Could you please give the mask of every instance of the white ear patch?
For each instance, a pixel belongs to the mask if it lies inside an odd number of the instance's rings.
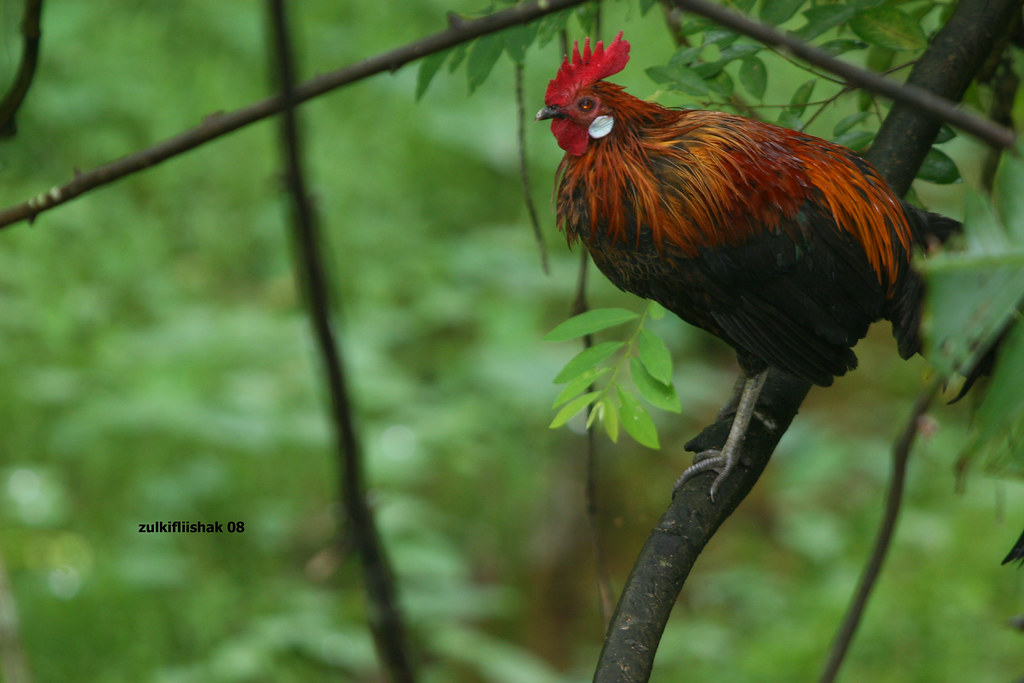
[[[588,130],[589,136],[596,139],[607,136],[612,130],[614,124],[614,120],[613,116],[603,115],[595,118],[589,126]]]

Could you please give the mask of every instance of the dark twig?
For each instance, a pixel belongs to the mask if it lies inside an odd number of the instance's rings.
[[[918,396],[910,415],[893,448],[891,477],[886,497],[885,509],[879,527],[874,545],[850,604],[838,630],[818,683],[833,683],[840,668],[857,629],[871,593],[881,572],[882,565],[890,547],[904,493],[907,464],[913,443],[919,431],[920,420],[942,387],[942,378],[938,378]]]
[[[757,408],[771,428],[755,420],[743,446],[740,467],[725,480],[714,503],[707,496],[711,475],[693,477],[679,492],[647,540],[624,587],[597,666],[594,680],[601,683],[639,683],[648,680],[661,635],[676,599],[700,551],[718,528],[753,486],[799,408],[810,386],[776,372],[770,372]],[[904,120],[904,137],[874,143],[867,157],[890,183],[899,184],[909,173],[898,161],[899,156],[924,154],[933,142],[918,132],[932,126],[932,116],[914,110],[916,116]],[[1007,26],[1007,15],[1020,5],[1018,0],[962,0],[940,34],[979,30],[994,35]],[[943,64],[950,74],[947,83],[933,84],[936,92],[947,97],[958,96],[953,89],[965,73],[971,76],[977,69],[976,56],[952,48],[954,41],[936,39],[914,67],[914,72]],[[685,447],[693,453],[723,446],[731,424],[731,415],[728,411]],[[692,1],[669,0],[676,4],[690,6]]]
[[[826,52],[810,45],[791,35],[704,0],[669,0],[674,6],[700,15],[768,45],[783,49],[805,61],[839,75],[850,84],[883,95],[918,111],[922,111],[972,134],[993,147],[1007,149],[1013,146],[1015,137],[1012,131],[959,108],[951,101],[912,83],[901,85],[834,57]]]
[[[17,72],[9,90],[0,102],[0,137],[13,137],[16,132],[16,115],[31,85],[38,63],[41,38],[41,24],[42,0],[25,0],[24,13],[21,26],[23,41],[21,59]]]
[[[515,91],[517,107],[518,127],[518,148],[521,182],[524,198],[534,237],[540,257],[542,270],[546,275],[550,274],[548,256],[538,215],[535,204],[533,200],[527,163],[525,139],[525,128],[526,118],[523,87],[523,65],[517,61],[514,68]]]
[[[585,486],[586,512],[593,545],[603,627],[607,627],[614,609],[614,600],[604,547],[600,532],[597,484],[597,474],[598,460],[595,428],[592,424],[587,430],[586,473]],[[577,315],[588,310],[586,294],[589,256],[586,250],[581,250],[576,296],[573,307],[573,314]],[[583,337],[584,350],[593,346],[593,337],[589,334]],[[588,424],[593,406],[587,406],[587,414]]]
[[[269,5],[283,106],[281,129],[286,181],[293,202],[295,243],[297,250],[297,271],[306,298],[315,339],[326,376],[331,400],[331,415],[340,464],[340,492],[349,528],[362,563],[369,600],[369,621],[381,659],[393,683],[413,683],[415,678],[412,671],[404,625],[396,600],[392,573],[366,498],[361,449],[346,380],[341,347],[332,327],[329,278],[324,265],[317,218],[306,187],[296,108],[293,59],[283,0],[269,0]]]
[[[585,506],[587,522],[594,554],[600,606],[603,626],[607,628],[614,606],[610,578],[600,532],[599,517],[599,507],[597,501],[596,470],[598,461],[594,428],[592,424],[587,430],[586,437],[585,472]],[[578,315],[589,310],[586,294],[589,256],[586,250],[581,250],[578,272],[576,291],[572,307],[571,315]],[[593,347],[593,335],[587,334],[582,339],[583,349]],[[586,417],[589,425],[593,405],[586,408]]]
[[[21,639],[20,624],[17,611],[16,603],[3,559],[0,556],[0,679],[5,683],[30,683],[31,677],[28,662]]]
[[[77,173],[74,179],[20,203],[0,211],[0,228],[33,218],[42,212],[63,204],[85,193],[134,173],[153,166],[248,125],[281,112],[285,105],[283,97],[276,95],[232,112],[209,115],[200,125],[153,145],[82,173]],[[396,70],[408,63],[478,37],[530,21],[590,0],[534,0],[477,19],[454,22],[447,29],[341,69],[318,76],[294,87],[294,102],[299,104],[328,92],[379,73]]]

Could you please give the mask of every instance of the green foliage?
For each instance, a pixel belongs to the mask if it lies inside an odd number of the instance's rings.
[[[620,425],[638,442],[651,448],[659,448],[659,440],[654,422],[636,395],[659,409],[679,413],[682,408],[672,381],[672,357],[661,338],[644,326],[647,319],[661,317],[665,311],[656,303],[649,300],[643,314],[617,308],[593,309],[563,321],[544,338],[548,341],[565,341],[582,337],[633,321],[638,321],[629,337],[620,341],[607,341],[592,346],[587,345],[568,362],[553,380],[556,384],[567,383],[552,406],[559,409],[549,427],[560,428],[581,411],[592,405],[587,424],[588,429],[595,420],[600,420],[611,441],[617,441]],[[635,394],[622,385],[620,377],[628,364]],[[599,379],[604,380],[600,390],[593,389]],[[609,360],[609,365],[597,367]]]
[[[969,371],[1002,334],[1010,321],[1019,318],[1021,304],[1024,300],[1024,204],[1020,199],[1020,188],[1024,186],[1024,163],[1019,156],[1007,155],[996,179],[998,191],[993,205],[974,192],[969,193],[964,224],[965,246],[961,252],[944,252],[922,263],[929,284],[924,323],[929,358],[944,375]],[[1024,452],[1019,445],[1024,422],[1024,413],[1019,382],[1020,360],[1024,355],[1024,339],[1017,329],[1003,339],[991,386],[980,406],[975,434],[964,453],[970,457],[980,457],[994,470],[1024,474]],[[1024,151],[1022,142],[1015,153]]]
[[[921,50],[927,45],[927,38],[918,20],[899,8],[891,6],[876,6],[853,13],[849,20],[849,27],[857,36],[869,44],[891,50]]]
[[[335,463],[321,382],[292,278],[274,124],[254,126],[0,234],[0,544],[35,681],[123,682],[380,681],[358,564],[338,535]],[[567,345],[540,343],[572,298],[576,261],[548,224],[553,276],[541,275],[521,202],[511,111],[510,63],[526,62],[526,102],[539,101],[558,62],[557,34],[581,37],[580,14],[566,11],[502,35],[502,59],[495,44],[459,47],[303,106],[311,171],[337,281],[344,343],[376,513],[393,559],[425,681],[587,681],[600,637],[578,463],[579,438],[569,430],[545,431],[550,412],[538,397],[569,353]],[[690,611],[672,618],[655,675],[666,680],[799,680],[813,677],[874,531],[890,433],[916,390],[920,366],[897,359],[887,332],[858,345],[863,368],[809,400],[759,487],[757,506],[743,506],[695,570]],[[183,2],[132,4],[129,30],[111,31],[111,3],[55,3],[44,16],[44,58],[14,138],[2,141],[0,199],[10,205],[89,168],[267,94],[265,19],[258,3]],[[952,455],[966,439],[963,409],[956,405],[936,415],[942,426],[912,476],[897,546],[847,671],[849,680],[1010,680],[1020,674],[1019,639],[1001,620],[1021,610],[1019,580],[996,564],[1019,531],[994,524],[996,506],[987,486],[950,498]],[[623,430],[638,442],[666,446],[653,454],[623,438],[597,473],[601,533],[614,581],[621,580],[683,465],[679,446],[715,415],[734,373],[732,354],[670,318],[647,329],[653,308],[633,341],[564,383],[561,406],[594,390],[593,414],[614,441]],[[293,4],[303,73],[325,72],[438,30],[453,2],[429,0],[402,5],[401,22],[390,4],[310,1]],[[684,14],[695,52],[679,65],[697,75],[705,105],[729,108],[747,96],[785,110],[808,74],[755,44]],[[634,45],[630,89],[645,97],[643,68],[674,52],[659,10],[639,18],[635,3],[603,3],[605,36],[622,27]],[[871,135],[887,105],[869,98],[862,116],[839,134],[833,124],[859,110],[854,96],[822,104],[840,88],[820,81],[803,114],[816,134]],[[820,47],[858,60],[869,45],[826,14],[879,3],[804,3],[783,26],[811,26]],[[243,520],[242,535],[140,535],[133,525],[162,519]],[[549,179],[560,154],[545,131],[530,137],[531,178]],[[603,308],[635,305],[595,277],[589,295]],[[1000,214],[1020,216],[1021,193],[1001,175]],[[1012,393],[1014,375],[999,372],[982,410]],[[1010,483],[1005,517],[1021,519],[1020,492]],[[685,368],[669,394],[672,363],[661,336]],[[682,414],[652,425],[658,401]],[[673,89],[670,104],[694,104],[683,89]],[[960,164],[972,157],[954,144],[945,149]],[[535,181],[536,200],[544,207],[551,189]],[[754,0],[729,5],[757,16]],[[764,63],[763,87],[751,61]],[[906,12],[932,3],[899,3]]]

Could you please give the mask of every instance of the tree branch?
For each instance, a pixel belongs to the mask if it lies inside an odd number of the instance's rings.
[[[24,100],[31,85],[38,64],[41,35],[40,23],[42,8],[42,0],[25,0],[25,5],[21,28],[23,39],[23,48],[18,70],[10,88],[0,103],[0,137],[13,137],[16,132],[16,114]]]
[[[534,237],[539,253],[542,270],[546,275],[550,275],[550,270],[547,251],[537,211],[533,200],[526,155],[525,132],[526,115],[525,110],[525,100],[523,90],[523,64],[518,62],[514,66],[515,93],[517,110],[517,141],[521,184],[524,196],[524,200]]]
[[[648,538],[625,585],[613,620],[609,627],[593,681],[601,683],[636,683],[648,680],[660,638],[674,603],[697,557],[716,530],[752,488],[811,386],[772,370],[765,385],[758,406],[758,413],[766,417],[770,430],[754,420],[742,448],[741,465],[722,484],[715,503],[707,495],[712,473],[692,478],[676,496]],[[905,136],[875,142],[868,157],[887,180],[898,181],[902,171],[894,161],[901,154],[923,155],[933,142],[919,132],[933,126],[933,111],[925,113],[915,109],[904,120]],[[995,36],[1009,24],[1006,18],[1020,3],[1016,0],[964,0],[939,34],[965,31],[964,21],[984,21],[979,29]],[[918,62],[910,76],[911,81],[917,69],[931,69],[938,63],[947,65],[951,81],[934,84],[936,92],[943,97],[958,97],[957,80],[973,75],[977,59],[957,49],[950,52],[950,41],[936,39]],[[692,452],[722,447],[728,434],[733,413],[727,411],[685,447]],[[783,45],[779,32],[765,27],[749,30],[753,22],[727,12],[727,20],[721,23],[759,39],[763,36]],[[701,6],[701,13],[718,22],[724,11],[714,6],[706,15],[707,4],[698,0],[670,0],[679,7]],[[790,50],[805,59],[804,51]],[[988,13],[978,13],[977,8],[988,8]],[[977,48],[987,51],[991,44]]]
[[[241,128],[281,112],[283,102],[279,94],[232,112],[210,115],[202,124],[163,141],[83,173],[76,173],[74,179],[0,211],[0,229],[25,220],[31,221],[42,212],[63,204],[83,194],[165,161]],[[894,83],[803,43],[793,37],[701,0],[665,0],[676,6],[705,16],[770,45],[778,46],[805,60],[842,76],[848,82],[933,114],[1001,149],[1013,146],[1014,133],[918,88]],[[301,103],[330,91],[385,71],[393,71],[410,62],[478,37],[579,5],[592,0],[533,0],[478,19],[453,21],[448,29],[347,67],[328,73],[296,86],[295,101]]]
[[[0,556],[0,679],[5,683],[31,683],[32,679],[28,661],[21,638],[21,631],[16,602],[3,559]]]
[[[414,679],[404,624],[396,599],[392,572],[366,499],[361,447],[355,424],[351,399],[349,395],[340,345],[332,328],[328,276],[323,261],[317,216],[307,192],[297,116],[292,52],[283,0],[268,0],[274,40],[283,111],[281,132],[286,182],[292,199],[294,216],[293,226],[297,255],[297,272],[307,303],[315,340],[323,364],[331,401],[331,415],[339,461],[340,493],[349,528],[362,563],[370,606],[369,622],[381,659],[393,683],[412,683]]]
[[[248,125],[282,112],[286,105],[281,95],[275,95],[235,111],[210,115],[200,125],[153,145],[82,173],[76,173],[74,179],[0,212],[0,229],[25,220],[31,221],[42,212],[63,204],[85,193],[165,161]],[[512,26],[529,22],[549,14],[582,4],[591,0],[533,0],[478,19],[453,21],[447,29],[344,68],[314,78],[295,87],[294,100],[296,105],[346,85],[386,71],[395,71],[407,63],[468,41]]]
[[[919,431],[920,421],[939,392],[943,382],[938,376],[918,397],[899,437],[894,445],[892,455],[892,472],[884,511],[874,545],[847,612],[842,621],[818,683],[832,683],[838,673],[866,607],[870,595],[879,576],[894,533],[905,487],[907,464],[914,441]]]
[[[947,23],[937,34],[929,47],[928,53],[946,55],[946,59],[919,60],[909,75],[906,87],[942,93],[950,99],[959,100],[995,46],[999,45],[1013,23],[1014,13],[1020,13],[1021,1],[978,2],[973,0],[960,2]],[[882,125],[868,155],[875,165],[883,164],[887,167],[886,180],[900,196],[908,190],[944,119],[952,123],[951,119],[941,116],[922,117],[921,112],[938,113],[927,109],[909,107],[904,101],[896,101]],[[1012,147],[1014,132],[992,122],[991,125],[1005,132],[1009,144],[1003,148]]]
[[[905,84],[898,84],[874,73],[838,59],[823,50],[814,47],[791,35],[704,0],[668,0],[678,8],[695,13],[766,44],[788,52],[811,64],[821,67],[844,78],[849,84],[886,96],[910,111],[924,111],[965,131],[994,147],[1005,149],[1013,147],[1015,136],[1014,132],[958,107],[953,102],[962,96],[963,90],[947,89],[943,80],[921,79],[921,84],[912,78]],[[987,26],[992,31],[987,38],[991,47],[991,36],[1001,34],[1011,16],[1013,3],[995,2],[970,10],[970,18],[977,20],[977,26],[965,26],[958,35],[963,35],[965,40],[978,34],[978,26]],[[1000,10],[1005,22],[993,26],[986,20],[995,12],[989,4]],[[955,49],[963,57],[968,57],[965,47],[941,44],[942,49]],[[959,4],[956,14],[964,14],[964,3]],[[941,73],[941,66],[932,66],[935,71]],[[979,47],[972,42],[966,47]],[[935,93],[950,93],[944,97]]]
[[[659,641],[679,592],[699,554],[718,528],[749,492],[764,469],[779,440],[785,432],[810,388],[809,384],[770,370],[756,410],[765,420],[752,420],[744,444],[740,463],[720,485],[714,502],[708,496],[709,476],[697,476],[686,482],[650,534],[626,582],[607,634],[594,679],[594,683],[640,683],[648,680]],[[697,452],[711,448],[720,448],[727,438],[734,408],[685,446],[688,450]]]

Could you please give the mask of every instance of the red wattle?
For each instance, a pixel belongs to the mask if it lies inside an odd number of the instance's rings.
[[[564,118],[554,118],[551,125],[552,132],[560,148],[575,156],[581,156],[586,150],[589,139],[588,131],[578,124]]]

